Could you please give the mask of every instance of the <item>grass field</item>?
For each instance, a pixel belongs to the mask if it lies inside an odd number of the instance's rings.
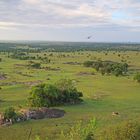
[[[17,108],[20,106],[27,107],[27,99],[29,95],[31,88],[28,84],[30,81],[34,82],[39,80],[46,83],[53,83],[62,78],[67,78],[75,80],[76,85],[79,91],[82,91],[84,96],[83,98],[84,102],[80,104],[76,105],[62,106],[57,107],[65,110],[66,114],[63,118],[55,119],[32,120],[25,122],[20,123],[7,127],[0,127],[0,140],[26,140],[32,127],[32,132],[31,136],[33,140],[36,135],[39,135],[43,140],[46,137],[57,140],[62,129],[65,132],[73,125],[79,120],[83,120],[86,122],[88,119],[95,118],[97,119],[97,131],[102,130],[105,126],[112,125],[116,124],[122,121],[130,119],[138,119],[140,115],[140,84],[133,80],[133,76],[136,71],[140,71],[140,54],[135,51],[115,52],[109,51],[107,55],[103,52],[90,51],[90,52],[83,51],[83,52],[68,53],[53,53],[53,56],[49,56],[50,52],[47,52],[46,54],[52,62],[49,64],[42,64],[43,67],[49,66],[52,68],[59,68],[60,70],[31,69],[29,69],[23,65],[27,65],[27,61],[8,58],[7,56],[2,53],[0,54],[0,58],[2,58],[2,62],[0,62],[0,73],[4,73],[7,75],[7,79],[3,80],[0,80],[0,84],[2,88],[0,91],[0,111],[2,111],[6,108],[10,106]],[[82,63],[87,60],[101,59],[102,60],[109,60],[117,62],[121,62],[122,56],[126,59],[129,66],[129,72],[127,76],[122,76],[116,77],[112,75],[106,76],[108,75],[103,76],[92,68],[87,68],[82,65],[75,64],[75,65],[65,63],[70,62],[77,62]],[[112,116],[112,112],[119,112],[121,116]],[[29,75],[32,77],[20,75],[22,74],[20,73]],[[42,53],[37,54],[40,55],[44,55],[43,51]],[[11,83],[8,85],[4,85],[4,83]],[[64,54],[66,57],[60,57]],[[96,73],[93,75],[89,73]],[[120,54],[120,57],[117,55]]]

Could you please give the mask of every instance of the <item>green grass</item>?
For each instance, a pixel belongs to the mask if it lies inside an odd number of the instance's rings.
[[[107,76],[103,76],[99,73],[95,73],[95,75],[78,75],[78,73],[83,72],[91,72],[95,71],[91,68],[86,68],[81,65],[74,65],[62,64],[68,62],[83,62],[87,60],[95,60],[92,58],[100,58],[103,60],[110,60],[114,61],[121,62],[121,57],[119,57],[117,52],[114,56],[113,52],[109,52],[107,56],[102,52],[83,52],[82,51],[83,55],[78,53],[62,53],[65,54],[69,54],[69,57],[62,58],[56,57],[61,53],[54,53],[53,57],[48,57],[52,60],[50,64],[41,64],[44,66],[49,66],[55,68],[60,67],[62,71],[47,71],[42,69],[40,70],[33,70],[23,66],[15,67],[15,64],[27,64],[27,61],[21,60],[10,59],[3,55],[0,55],[3,59],[3,62],[0,62],[0,73],[2,72],[7,74],[8,79],[4,80],[0,80],[0,84],[15,81],[19,82],[34,81],[41,80],[46,83],[53,83],[58,80],[62,78],[66,78],[75,79],[78,90],[82,91],[84,95],[84,103],[77,105],[61,106],[57,107],[66,110],[66,114],[63,118],[55,119],[32,120],[16,124],[9,127],[0,127],[0,140],[14,140],[16,139],[21,140],[26,140],[30,130],[32,127],[32,132],[31,136],[34,140],[35,135],[39,135],[42,138],[49,137],[49,139],[57,139],[60,132],[62,130],[66,131],[74,124],[79,120],[87,120],[94,117],[97,118],[98,125],[98,129],[102,130],[101,129],[108,125],[112,125],[128,119],[135,119],[139,118],[140,112],[140,84],[136,83],[133,79],[133,74],[128,75],[123,77]],[[1,86],[3,90],[0,90],[0,111],[3,111],[6,107],[11,106],[18,108],[19,105],[27,108],[27,99],[31,88],[26,85],[22,85],[18,84],[18,85],[5,86]],[[119,52],[120,56],[124,56],[132,69],[140,69],[140,52],[137,56],[135,52],[128,51],[126,52]],[[120,117],[112,117],[112,111],[120,112]],[[16,73],[18,72],[27,73],[34,77],[26,77]],[[103,95],[99,100],[95,100],[94,97],[96,95]],[[45,79],[50,78],[50,81]],[[42,53],[38,55],[44,55]],[[129,58],[126,57],[129,56]]]

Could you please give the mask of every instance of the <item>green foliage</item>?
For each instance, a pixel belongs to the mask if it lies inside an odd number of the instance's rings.
[[[86,67],[91,67],[93,65],[93,61],[86,61],[82,64]]]
[[[28,53],[17,51],[15,52],[11,55],[9,56],[14,59],[25,60],[32,60],[37,59],[33,56],[30,56],[26,54]]]
[[[123,123],[114,127],[111,127],[103,131],[101,135],[100,140],[140,140],[140,123],[136,121],[126,121],[128,122],[123,122]]]
[[[88,132],[90,133],[86,136],[85,140],[95,140],[95,137],[93,133],[92,132]]]
[[[91,119],[85,126],[82,121],[80,121],[74,126],[70,128],[70,130],[65,134],[62,130],[61,132],[60,139],[63,140],[92,140],[96,139],[94,137],[94,132],[96,128],[96,119]]]
[[[40,69],[41,68],[41,64],[33,61],[29,61],[28,67],[29,66],[31,68]]]
[[[63,58],[59,58],[60,53],[53,52],[53,56],[48,58],[52,58],[52,63],[48,65],[42,65],[42,67],[46,67],[55,68],[60,67],[62,72],[51,70],[47,71],[43,70],[29,69],[26,67],[27,61],[23,61],[15,59],[7,58],[7,52],[1,52],[0,57],[4,60],[0,65],[0,71],[6,73],[8,79],[0,80],[1,85],[2,89],[0,92],[0,107],[1,113],[8,105],[17,107],[21,104],[23,108],[26,108],[26,100],[29,93],[30,87],[25,85],[28,85],[29,81],[33,82],[37,82],[38,80],[45,81],[51,83],[62,77],[67,77],[72,79],[76,79],[78,85],[78,89],[84,93],[84,103],[79,105],[75,105],[67,107],[61,107],[68,113],[63,118],[59,119],[45,119],[37,121],[31,121],[11,126],[13,127],[1,127],[0,132],[1,132],[0,136],[1,140],[3,138],[11,140],[19,139],[22,140],[26,139],[29,127],[33,128],[31,136],[31,139],[34,140],[34,135],[39,135],[42,140],[47,136],[51,139],[56,139],[61,129],[68,130],[71,125],[78,119],[85,119],[91,116],[94,116],[98,118],[102,124],[98,126],[98,130],[102,130],[106,126],[114,124],[115,125],[121,121],[125,119],[136,119],[139,115],[140,96],[139,91],[140,91],[140,87],[137,83],[130,81],[134,78],[133,72],[139,69],[140,51],[136,57],[136,51],[120,52],[121,57],[117,57],[118,51],[116,51],[114,56],[114,51],[109,51],[108,56],[105,56],[102,51],[99,53],[95,51],[91,52],[82,51],[79,56],[76,51],[74,55],[73,51],[69,53],[63,52],[65,54],[69,54],[69,57]],[[113,76],[101,76],[99,73],[94,76],[88,75],[82,75],[80,76],[76,74],[83,71],[91,72],[95,70],[90,68],[85,68],[81,65],[76,65],[64,64],[62,63],[69,62],[76,62],[81,63],[87,60],[98,60],[99,56],[103,60],[107,59],[116,62],[120,62],[123,55],[131,67],[132,73],[130,72],[129,78],[122,78],[124,77],[116,78]],[[33,53],[30,55],[34,56],[38,55],[42,57],[45,52],[49,57],[50,52],[41,51],[40,53]],[[119,111],[121,117],[111,117],[111,111]],[[15,73],[19,71],[25,74],[31,75],[34,77],[28,77],[21,75]],[[36,44],[37,48],[33,50],[31,47],[30,51],[34,51],[39,52],[38,47],[40,45]],[[13,49],[11,43],[10,45],[11,51],[13,51],[16,49]],[[92,54],[90,58],[87,58],[88,53]],[[16,64],[21,64],[24,66],[16,66]],[[127,55],[131,56],[130,58],[126,59]],[[8,47],[3,45],[5,50]],[[135,46],[128,46],[133,49]],[[96,92],[95,96],[92,94]],[[20,83],[26,83],[21,85]],[[13,54],[11,52],[9,55]],[[11,86],[9,85],[11,82]]]
[[[16,118],[17,116],[17,115],[14,108],[12,107],[7,108],[4,112],[4,119],[12,119],[12,120]]]
[[[29,104],[32,106],[37,107],[43,107],[41,106],[47,107],[66,104],[74,104],[81,101],[80,97],[82,97],[82,93],[80,92],[78,92],[73,83],[71,80],[63,79],[57,82],[57,83],[53,85],[54,84],[41,84],[34,87],[33,88],[30,94],[29,100]]]
[[[13,52],[17,46],[21,46],[21,47],[17,49],[21,51],[32,52],[37,53],[45,50],[50,51],[63,52],[67,52],[84,51],[109,51],[113,50],[117,52],[116,53],[120,50],[124,51],[125,50],[139,51],[140,49],[139,44],[130,43],[93,43],[89,42],[85,43],[81,42],[77,43],[79,42],[74,43],[74,42],[39,42],[31,42],[25,41],[20,43],[7,42],[1,43],[0,44],[0,51],[9,51]],[[28,48],[23,48],[26,46],[28,46]],[[43,43],[43,45],[41,44]]]
[[[43,57],[45,58],[41,57],[41,60],[45,63],[50,63],[50,59],[47,58],[49,57]]]
[[[126,63],[120,63],[109,61],[103,61],[99,60],[97,61],[85,61],[84,64],[85,67],[92,67],[96,69],[96,71],[100,71],[102,75],[107,74],[114,74],[116,76],[122,75],[127,73],[126,72],[128,71],[128,64]]]
[[[35,135],[35,140],[41,140],[41,138],[37,135],[36,137]],[[47,137],[43,140],[49,140]]]
[[[134,77],[134,81],[135,80],[140,83],[140,73],[136,73]]]

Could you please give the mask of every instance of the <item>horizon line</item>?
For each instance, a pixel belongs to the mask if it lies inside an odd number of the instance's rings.
[[[74,41],[64,40],[66,41],[62,40],[34,40],[36,39],[28,40],[17,40],[19,39],[15,40],[7,40],[5,39],[1,40],[0,38],[0,43],[11,42],[57,42],[72,43],[119,43],[134,44],[140,44],[140,42],[134,41]]]

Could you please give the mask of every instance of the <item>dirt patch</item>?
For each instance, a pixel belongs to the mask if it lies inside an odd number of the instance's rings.
[[[93,98],[95,100],[100,100],[110,95],[103,93],[98,93],[94,95]]]
[[[42,83],[42,81],[40,80],[36,81],[34,81],[24,82],[22,83],[28,86],[34,86]]]
[[[64,110],[56,109],[50,109],[45,107],[43,108],[36,109],[24,110],[19,111],[25,116],[26,116],[27,120],[29,119],[33,119],[38,120],[36,119],[51,118],[59,118],[64,116],[65,112]]]
[[[29,86],[31,86],[31,87],[42,83],[44,81],[39,80],[38,81],[34,81],[20,82],[14,81],[6,83],[0,83],[0,86],[9,86],[21,84]]]
[[[58,66],[57,68],[45,67],[44,69],[48,71],[61,71],[61,70]]]
[[[93,72],[80,72],[75,75],[80,76],[86,76],[95,75],[95,73]]]
[[[19,67],[26,67],[28,65],[22,64],[14,64],[14,66]]]
[[[15,73],[18,74],[22,76],[30,77],[34,77],[32,75],[21,73],[23,72],[19,72]]]
[[[4,80],[7,79],[6,74],[0,74],[0,80]]]
[[[81,65],[83,63],[75,62],[66,62],[62,64],[76,65]]]

